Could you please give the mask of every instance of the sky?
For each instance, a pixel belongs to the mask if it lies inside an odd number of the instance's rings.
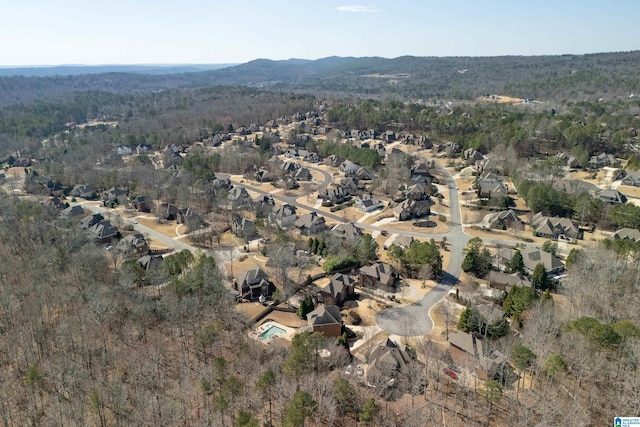
[[[343,0],[121,0],[99,1],[64,0],[0,0],[0,66],[21,66],[75,64],[203,64],[240,63],[259,58],[278,59],[300,58],[314,59],[332,56],[378,56],[392,58],[405,55],[424,56],[479,56],[576,54],[640,50],[640,27],[636,24],[640,11],[639,0],[510,0],[385,0],[369,1]]]

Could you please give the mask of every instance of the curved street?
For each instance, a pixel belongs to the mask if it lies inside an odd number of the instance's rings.
[[[433,323],[429,315],[431,308],[446,295],[449,290],[456,284],[462,271],[463,250],[471,237],[464,233],[462,226],[457,187],[454,179],[444,168],[437,166],[447,177],[447,183],[449,194],[450,213],[451,217],[449,233],[445,234],[451,245],[451,255],[448,267],[438,284],[419,301],[411,305],[403,307],[395,307],[383,310],[377,313],[376,322],[383,330],[391,334],[403,336],[416,336],[428,333],[433,327]]]

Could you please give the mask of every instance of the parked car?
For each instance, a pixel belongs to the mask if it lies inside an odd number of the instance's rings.
[[[444,368],[444,373],[448,376],[453,379],[457,379],[458,378],[458,374],[452,370],[448,368]]]
[[[383,236],[388,236],[388,231],[384,230],[379,233]]]
[[[346,369],[345,371],[345,375],[351,375],[352,371],[352,366],[353,365],[349,364]]]
[[[364,371],[362,365],[358,364],[356,370],[356,375],[361,376],[365,375],[364,374]]]
[[[558,241],[572,243],[573,241],[573,239],[569,237],[567,237],[563,234],[558,236]]]

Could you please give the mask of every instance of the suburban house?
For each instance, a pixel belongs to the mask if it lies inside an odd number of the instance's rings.
[[[312,179],[311,173],[309,169],[305,167],[301,167],[292,173],[292,175],[296,180],[301,181],[311,181]]]
[[[384,205],[382,201],[370,195],[370,194],[365,193],[360,195],[355,198],[355,205],[357,209],[363,212],[371,212],[384,207]]]
[[[430,177],[432,176],[430,172],[430,165],[420,161],[417,161],[412,167],[410,171],[411,178],[412,177],[419,176]]]
[[[304,154],[303,160],[310,163],[320,163],[322,160],[321,156],[317,153],[313,152],[310,152],[305,155]]]
[[[360,267],[358,281],[360,286],[374,287],[379,286],[392,287],[394,286],[397,275],[392,266],[383,262],[378,262],[371,265],[362,267]]]
[[[497,350],[489,350],[489,340],[484,340],[477,334],[458,331],[449,334],[450,352],[452,359],[456,365],[476,372],[478,378],[485,381],[493,379],[499,376],[505,377],[504,372],[513,370],[508,363],[508,359],[504,354]]]
[[[104,221],[104,219],[103,215],[99,213],[96,213],[85,217],[80,221],[80,225],[81,229],[88,229],[94,225],[102,221]]]
[[[139,144],[137,145],[135,150],[137,155],[143,155],[150,154],[153,150],[152,151],[152,146],[149,144]]]
[[[331,203],[338,204],[342,203],[349,199],[349,192],[345,190],[342,185],[338,185],[332,188],[324,188],[318,192],[318,198]]]
[[[534,271],[535,267],[539,264],[543,264],[548,274],[556,274],[564,270],[564,266],[560,258],[552,254],[533,247],[526,247],[521,252],[525,269],[530,273]],[[504,266],[510,261],[517,251],[509,248],[502,248],[498,250],[497,257],[498,263]]]
[[[439,153],[445,152],[446,155],[452,157],[461,152],[462,148],[460,144],[456,142],[451,141],[444,144],[433,145],[433,149]]]
[[[559,152],[555,157],[561,160],[563,164],[570,168],[574,168],[578,167],[578,160],[573,156],[563,152]]]
[[[132,201],[132,203],[135,209],[140,212],[150,212],[151,206],[151,202],[148,197],[147,197],[143,195],[139,195],[141,196],[136,196]]]
[[[402,192],[403,197],[406,199],[410,198],[414,200],[428,200],[430,196],[431,190],[431,186],[424,183],[416,183],[406,187]]]
[[[340,313],[340,309],[334,305],[330,305],[320,304],[316,309],[307,314],[308,325],[312,332],[318,332],[327,337],[337,337],[341,335],[343,326],[342,317]]]
[[[356,226],[352,221],[347,223],[340,223],[336,225],[331,229],[332,233],[331,234],[345,240],[354,240],[362,236],[362,230]]]
[[[212,182],[212,186],[217,190],[230,190],[233,186],[233,185],[229,178],[225,178],[221,179],[219,178],[215,178]]]
[[[604,189],[596,193],[596,197],[605,203],[612,204],[623,204],[627,202],[627,198],[617,190],[613,189]]]
[[[479,161],[480,161],[484,159],[484,157],[481,153],[471,147],[463,152],[463,160],[464,158],[466,164],[470,166],[474,166],[478,160]]]
[[[272,176],[268,169],[260,168],[253,172],[253,176],[252,177],[255,181],[260,182],[268,182],[272,181]]]
[[[567,218],[553,217],[547,217],[542,215],[542,213],[537,213],[532,219],[531,224],[534,229],[537,236],[550,238],[551,239],[558,239],[559,236],[563,235],[567,238],[578,238],[580,233],[576,224],[571,220]]]
[[[388,338],[375,348],[371,353],[368,359],[367,383],[374,386],[385,385],[391,387],[399,387],[405,389],[410,385],[420,381],[420,378],[414,378],[416,374],[422,375],[423,370],[421,364],[407,350],[402,348],[395,342]],[[420,364],[415,366],[410,366],[413,364]]]
[[[118,234],[118,230],[116,227],[112,226],[110,222],[106,220],[102,220],[94,224],[88,228],[89,233],[95,237],[100,243],[104,243],[109,241]]]
[[[631,240],[635,242],[636,242],[640,241],[640,230],[636,229],[627,228],[623,228],[616,231],[613,237],[615,239],[622,239]]]
[[[592,156],[589,161],[589,166],[593,169],[597,169],[609,166],[612,167],[618,167],[619,163],[615,156],[611,154],[602,153],[597,156]]]
[[[285,204],[284,205],[274,206],[269,215],[268,221],[273,225],[276,225],[281,228],[286,228],[294,224],[298,217],[296,213],[296,209],[293,205]]]
[[[533,284],[528,277],[515,273],[510,274],[502,272],[491,270],[486,278],[489,283],[491,287],[503,288],[507,292],[514,286],[533,287]],[[499,264],[498,267],[504,267],[504,264]]]
[[[285,173],[290,174],[296,171],[301,166],[296,163],[287,161],[282,164],[281,168]]]
[[[408,220],[415,218],[419,218],[430,214],[430,207],[432,203],[429,199],[423,200],[407,199],[397,205],[392,209],[394,214],[394,218],[399,221],[403,221]]]
[[[420,148],[421,149],[432,149],[433,147],[433,143],[430,139],[430,138],[425,135],[423,135],[416,138],[412,141],[412,144]]]
[[[354,175],[350,175],[350,176],[362,181],[369,181],[374,179],[375,178],[375,174],[371,171],[363,167],[360,167],[356,172]]]
[[[493,229],[506,230],[513,227],[515,223],[516,224],[522,225],[522,230],[524,227],[523,222],[512,209],[491,213],[486,215],[483,222],[487,227]]]
[[[152,275],[151,283],[157,282],[161,282],[165,278],[165,274],[162,273],[160,269],[162,265],[163,259],[162,255],[145,255],[137,259],[137,261],[141,268],[147,273],[152,272],[157,273],[154,275]]]
[[[64,194],[67,188],[60,183],[53,180],[49,177],[43,176],[34,176],[29,179],[25,179],[25,190],[29,192],[37,192],[37,190],[28,189],[30,187],[29,183],[36,184],[33,186],[39,186],[43,193],[51,196],[60,197]]]
[[[75,206],[70,206],[66,208],[61,211],[61,215],[66,217],[69,218],[73,218],[78,217],[85,214],[85,210],[79,205],[73,205]]]
[[[252,200],[253,209],[256,214],[257,218],[262,218],[267,217],[275,205],[275,201],[271,195],[259,195]]]
[[[596,185],[585,181],[573,179],[573,180],[562,179],[562,180],[555,181],[552,183],[552,187],[557,190],[576,196],[579,196],[585,192],[594,193],[600,190]]]
[[[399,235],[396,234],[385,241],[384,245],[385,249],[393,245],[395,245],[404,249],[408,249],[410,247],[414,240],[413,236]]]
[[[355,295],[355,279],[350,276],[340,273],[335,273],[330,278],[330,282],[318,292],[318,301],[326,305],[342,305],[344,301]]]
[[[294,159],[299,157],[298,153],[298,149],[294,147],[289,147],[291,148],[287,148],[284,154],[285,157],[289,159]]]
[[[323,162],[327,165],[333,167],[340,167],[343,162],[343,159],[335,155],[331,155],[329,156],[324,158]]]
[[[433,180],[431,177],[421,176],[423,175],[414,175],[416,176],[412,176],[410,182],[406,185],[421,184],[427,186],[430,190]]]
[[[361,167],[361,166],[348,160],[345,160],[341,165],[340,163],[339,169],[342,173],[343,172],[345,177],[355,177],[358,171]]]
[[[61,201],[59,197],[51,197],[51,198],[43,202],[43,205],[47,207],[58,209],[62,210],[69,206],[69,205],[64,202]]]
[[[236,215],[233,219],[231,225],[231,229],[233,234],[240,237],[247,239],[252,237],[256,235],[256,228],[252,220]]]
[[[115,187],[112,187],[103,194],[102,201],[103,205],[106,205],[110,203],[116,203],[120,205],[125,205],[126,207],[127,201],[127,190],[119,189]]]
[[[140,233],[128,235],[121,239],[116,246],[116,250],[123,254],[127,257],[139,256],[146,255],[149,250],[149,246],[144,236]]]
[[[478,197],[483,198],[500,198],[508,196],[508,188],[506,184],[501,181],[495,181],[492,179],[483,179],[478,182]]]
[[[294,226],[299,229],[301,234],[306,235],[314,235],[320,233],[326,229],[326,226],[324,217],[320,216],[315,212],[310,212],[312,213],[305,214],[301,216],[294,222]]]
[[[394,131],[390,130],[388,130],[382,134],[382,139],[386,142],[388,143],[393,142],[396,140],[396,135]]]
[[[130,155],[131,155],[133,151],[130,147],[126,146],[120,146],[115,149],[117,155],[121,156]]]
[[[268,274],[257,265],[243,273],[236,284],[236,288],[241,298],[251,301],[256,301],[261,297],[266,298],[270,297],[275,290],[275,286],[269,280]]]
[[[70,195],[74,197],[78,197],[86,199],[94,199],[98,196],[96,192],[89,184],[79,184],[74,186],[70,193]]]
[[[479,304],[475,306],[477,310],[487,322],[489,324],[495,323],[497,321],[501,320],[505,315],[504,311],[496,305],[491,303],[486,303],[484,304]]]
[[[158,210],[158,215],[159,217],[168,221],[176,220],[179,210],[179,209],[175,204],[171,203],[162,203]]]
[[[226,198],[225,205],[226,209],[230,210],[234,210],[251,205],[251,198],[246,189],[239,187],[233,187],[228,193]]]
[[[178,209],[178,210],[175,217],[176,223],[181,224],[187,224],[188,220],[191,218],[195,218],[197,215],[195,210],[190,208],[184,208],[182,209]]]
[[[273,184],[274,186],[279,188],[283,188],[284,190],[288,190],[295,189],[299,187],[298,181],[292,176],[283,176],[274,181]]]
[[[346,193],[352,195],[357,194],[365,190],[365,185],[357,179],[352,177],[347,177],[349,178],[344,178],[340,181],[340,185]]]
[[[640,172],[630,171],[628,171],[622,180],[621,183],[622,185],[633,186],[640,186]]]

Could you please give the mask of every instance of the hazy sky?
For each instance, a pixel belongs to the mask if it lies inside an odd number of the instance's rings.
[[[64,0],[2,0],[0,7],[0,65],[231,63],[243,62],[258,58],[282,59],[293,58],[314,59],[329,56],[464,56],[531,55],[640,50],[640,28],[637,23],[640,12],[640,0],[588,0],[442,0],[346,1],[324,0],[122,0],[98,1]]]

